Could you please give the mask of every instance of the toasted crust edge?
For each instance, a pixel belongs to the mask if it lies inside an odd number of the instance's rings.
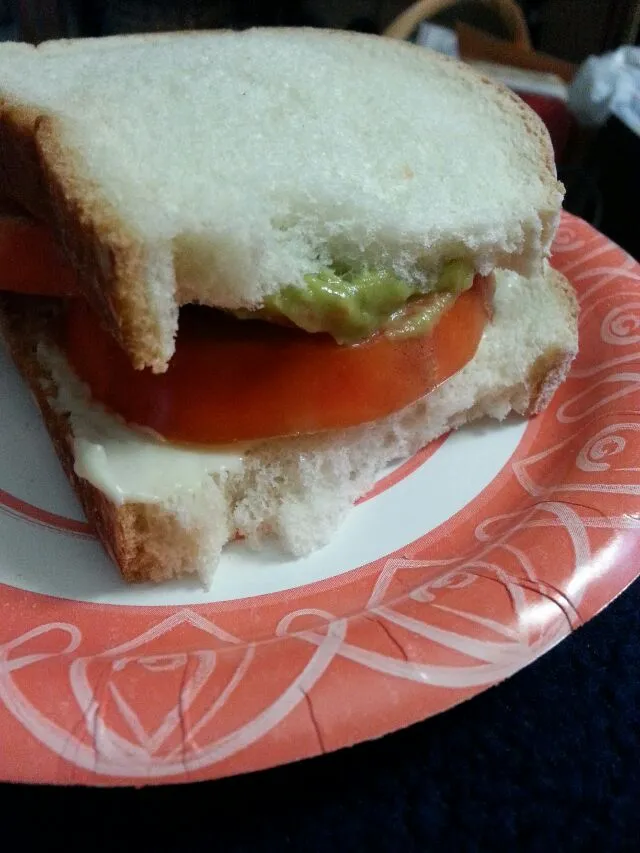
[[[555,347],[548,348],[533,364],[528,375],[526,385],[529,395],[526,407],[517,409],[518,413],[530,417],[534,416],[540,413],[547,407],[556,391],[566,378],[578,349],[577,331],[575,348],[569,351]],[[577,330],[578,326],[579,308],[577,297],[573,287],[566,277],[553,268],[549,268],[548,274],[552,279],[559,295],[564,304],[565,310],[572,326]]]
[[[13,360],[32,392],[63,468],[85,512],[88,522],[119,569],[125,581],[132,583],[167,580],[193,573],[194,553],[197,546],[189,530],[184,528],[171,513],[153,504],[134,503],[116,504],[86,480],[78,477],[74,471],[73,436],[69,417],[55,409],[51,402],[57,390],[51,376],[36,355],[39,343],[53,341],[58,306],[48,300],[0,295],[0,329]],[[158,540],[174,544],[161,551],[153,544]]]

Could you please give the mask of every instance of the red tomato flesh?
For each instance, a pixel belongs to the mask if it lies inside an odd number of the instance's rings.
[[[31,220],[5,216],[0,218],[0,290],[40,296],[71,296],[78,294],[76,274],[65,258],[52,233],[46,226]]]
[[[477,275],[474,287],[460,296],[429,333],[421,337],[390,339],[381,334],[355,346],[341,346],[328,336],[257,321],[240,321],[204,307],[182,308],[175,354],[165,374],[134,370],[123,351],[101,327],[96,316],[84,300],[69,301],[65,342],[66,353],[77,375],[89,385],[95,399],[123,417],[128,423],[151,429],[168,440],[181,443],[211,444],[312,433],[353,426],[376,420],[402,408],[424,396],[462,368],[474,356],[487,319],[482,278]]]

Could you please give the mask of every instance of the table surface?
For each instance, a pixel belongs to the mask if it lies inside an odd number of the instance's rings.
[[[251,775],[192,785],[152,789],[63,789],[0,785],[4,838],[11,827],[10,814],[31,813],[35,819],[18,825],[20,850],[60,837],[67,849],[98,849],[102,832],[111,849],[131,849],[141,850],[301,851],[497,851],[504,850],[533,851],[637,850],[640,828],[640,584],[635,584],[605,611],[540,660],[501,685],[444,714],[385,738],[315,759]],[[145,845],[132,841],[134,832],[148,839]],[[91,835],[76,830],[87,825],[93,828]]]

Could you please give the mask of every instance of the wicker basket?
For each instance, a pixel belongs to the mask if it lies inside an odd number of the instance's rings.
[[[408,39],[421,23],[447,10],[454,10],[456,6],[465,7],[483,7],[490,12],[502,22],[509,41],[513,44],[524,48],[531,49],[531,42],[528,29],[524,15],[519,6],[512,0],[475,0],[475,2],[456,2],[456,0],[418,0],[396,17],[384,32],[385,36],[402,40]]]

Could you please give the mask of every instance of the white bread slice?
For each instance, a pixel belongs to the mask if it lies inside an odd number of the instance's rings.
[[[74,472],[74,442],[87,433],[87,400],[80,394],[80,404],[70,406],[71,392],[68,373],[60,369],[61,356],[51,356],[51,320],[33,310],[33,300],[5,298],[1,318],[12,355],[34,392],[63,463],[90,520],[127,581],[162,580],[193,573],[208,581],[226,542],[241,533],[257,548],[268,538],[275,538],[286,551],[298,556],[323,545],[346,516],[352,503],[372,486],[380,472],[392,461],[406,458],[442,433],[484,416],[502,419],[511,411],[530,416],[544,408],[567,373],[577,350],[577,305],[573,289],[559,273],[547,268],[543,277],[528,280],[504,271],[497,274],[494,318],[488,326],[473,361],[425,399],[381,421],[343,431],[257,444],[246,453],[242,470],[213,478],[205,476],[197,488],[186,494],[178,492],[161,503],[116,503]]]
[[[427,288],[441,264],[453,258],[470,258],[481,273],[500,265],[527,275],[538,273],[556,226],[561,198],[549,136],[541,120],[517,97],[463,65],[412,45],[376,37],[324,31],[280,29],[45,43],[37,48],[22,44],[0,44],[0,190],[51,223],[79,271],[94,305],[138,366],[164,370],[173,351],[179,304],[191,301],[231,308],[259,306],[266,295],[334,261],[393,269]]]

